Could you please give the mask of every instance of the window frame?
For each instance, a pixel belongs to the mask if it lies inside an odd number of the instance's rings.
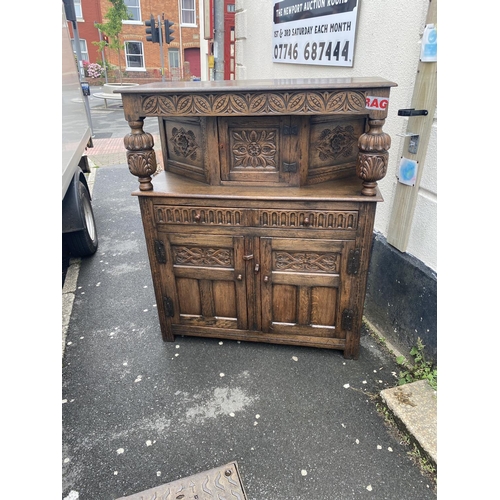
[[[168,54],[169,70],[174,69],[180,69],[180,53],[179,49],[175,48],[170,49],[169,47],[168,52]],[[177,66],[172,65],[172,59],[173,59],[177,59],[173,62],[177,62]],[[175,58],[174,58],[174,54],[175,54]]]
[[[75,14],[76,18],[80,20],[80,19],[83,20],[83,13],[82,0],[74,0],[74,6]]]
[[[82,64],[83,62],[84,61],[90,61],[89,57],[88,46],[86,40],[86,39],[79,38],[80,45],[80,49],[82,60]],[[73,52],[77,57],[77,54],[75,44],[75,39],[73,38],[72,37],[71,42]],[[82,46],[83,43],[83,48]]]
[[[142,19],[141,4],[141,0],[132,0],[137,2],[137,6],[130,6],[126,5],[127,9],[131,14],[132,12],[128,9],[132,8],[137,11],[138,15],[138,19],[132,19],[122,20],[122,24],[141,24],[143,23]]]
[[[197,27],[196,16],[196,0],[192,0],[194,6],[191,8],[190,6],[189,8],[185,7],[185,2],[190,1],[192,1],[190,0],[181,0],[181,16],[180,14],[181,22],[181,26],[186,27]],[[193,19],[194,17],[194,22],[192,23],[188,22],[184,22],[184,14],[187,13],[192,13]]]
[[[144,43],[139,40],[127,40],[124,42],[125,64],[125,71],[130,72],[137,72],[146,71],[145,58],[144,47]],[[129,56],[142,57],[142,66],[138,67],[134,66],[129,66]],[[140,54],[129,53],[128,48],[128,44],[132,44],[131,43],[140,45],[141,50]]]

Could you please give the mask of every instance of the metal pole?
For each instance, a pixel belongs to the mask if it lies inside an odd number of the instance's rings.
[[[162,21],[160,16],[158,16],[158,29],[159,35],[160,53],[162,72],[162,82],[165,82],[165,76],[164,61],[163,40],[163,34]]]
[[[215,79],[216,80],[224,80],[224,8],[224,0],[214,0],[214,23],[215,27],[214,44]]]
[[[179,0],[178,5],[178,21],[179,43],[179,62],[180,66],[179,69],[180,79],[183,80],[184,78],[184,53],[182,41],[182,4],[181,0]]]
[[[105,79],[105,83],[108,83],[107,68],[105,58],[105,54],[104,49],[105,48],[101,49],[101,55],[104,68]],[[100,29],[98,29],[99,37],[99,41],[102,42],[102,34]]]

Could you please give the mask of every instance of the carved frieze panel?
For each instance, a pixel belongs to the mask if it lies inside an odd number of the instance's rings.
[[[228,268],[234,267],[233,266],[234,259],[232,250],[227,248],[198,247],[182,246],[172,246],[172,250],[174,265],[197,266],[223,267]]]
[[[199,207],[185,207],[157,206],[155,209],[155,223],[180,224],[214,225],[237,226],[243,224],[243,211],[236,209],[230,209]]]
[[[147,95],[142,97],[142,110],[146,116],[156,116],[160,115],[173,116],[218,115],[256,115],[279,114],[311,114],[360,113],[365,112],[365,92],[340,90],[341,91],[303,91],[274,93],[270,92],[242,92],[219,94],[197,94]]]
[[[295,252],[277,251],[273,253],[273,270],[280,271],[310,272],[327,273],[339,273],[339,258],[338,254],[330,253],[302,252]]]
[[[337,229],[344,230],[357,229],[358,223],[358,211],[299,211],[277,210],[260,210],[259,220],[260,226],[267,227],[298,228],[307,227],[319,229]]]

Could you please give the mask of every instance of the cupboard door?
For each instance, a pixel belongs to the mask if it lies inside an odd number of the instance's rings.
[[[246,286],[244,260],[244,238],[220,235],[214,236],[206,234],[196,235],[174,233],[164,236],[166,251],[166,270],[164,294],[172,303],[171,323],[186,326],[223,328],[228,329],[247,329]]]
[[[349,310],[350,280],[347,276],[347,256],[354,243],[349,241],[288,239],[264,237],[261,240],[261,259],[262,265],[261,286],[262,308],[262,331],[267,333],[345,339],[346,333],[342,329],[342,315],[344,310]]]
[[[219,139],[221,174],[221,182],[226,183],[230,182],[269,185],[299,185],[300,178],[301,160],[306,154],[300,149],[305,147],[299,140],[299,136],[306,136],[300,132],[307,124],[303,117],[297,117],[267,116],[262,117],[228,118],[223,117],[219,119]]]

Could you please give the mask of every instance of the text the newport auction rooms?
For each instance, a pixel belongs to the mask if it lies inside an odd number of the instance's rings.
[[[273,56],[273,62],[343,66],[352,67],[358,7],[359,0],[285,0],[274,3]]]

